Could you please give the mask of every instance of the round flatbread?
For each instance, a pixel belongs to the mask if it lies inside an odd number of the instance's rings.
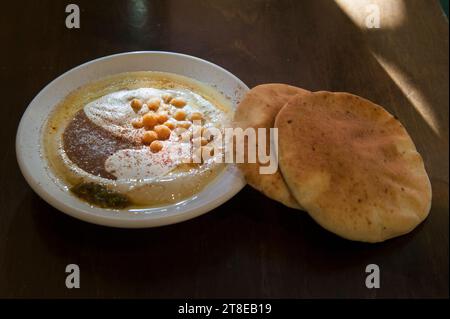
[[[249,128],[273,128],[276,116],[279,111],[287,102],[291,98],[298,94],[302,95],[310,93],[307,91],[293,86],[282,84],[263,84],[255,87],[248,92],[245,97],[238,106],[234,116],[235,126],[244,129]],[[291,194],[281,174],[278,169],[274,174],[260,174],[260,169],[261,165],[258,161],[255,163],[243,163],[238,165],[244,174],[248,183],[253,187],[269,197],[280,202],[289,207],[294,208],[301,209],[299,205]],[[266,140],[269,141],[270,133],[268,129],[266,135]],[[267,147],[267,154],[269,154]]]
[[[279,130],[279,162],[282,173],[292,193],[296,199],[321,226],[334,233],[347,239],[368,242],[380,242],[409,232],[427,217],[431,204],[431,185],[421,157],[407,132],[400,122],[380,106],[362,98],[346,93],[317,92],[307,95],[297,96],[289,101],[278,114],[275,123]]]

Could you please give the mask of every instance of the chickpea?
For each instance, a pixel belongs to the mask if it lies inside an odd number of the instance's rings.
[[[178,108],[181,108],[185,106],[186,105],[186,101],[182,98],[173,98],[170,102],[172,105]]]
[[[157,140],[153,141],[150,145],[150,150],[154,153],[156,153],[163,149],[163,143],[160,141]]]
[[[191,123],[187,121],[181,121],[177,123],[177,127],[186,128],[184,129],[189,129],[191,125]]]
[[[141,117],[137,118],[136,118],[132,120],[132,126],[137,129],[142,128],[144,125],[143,121]]]
[[[156,132],[152,131],[145,131],[142,137],[142,142],[147,145],[151,144],[153,141],[157,140],[158,136]]]
[[[162,98],[165,103],[169,103],[172,99],[173,98],[171,94],[170,93],[166,93],[162,95]]]
[[[131,102],[130,105],[133,109],[136,112],[140,110],[142,108],[143,104],[141,100],[139,99],[134,98]]]
[[[151,99],[147,101],[147,105],[149,109],[149,110],[156,111],[157,111],[160,106],[161,102],[161,100],[160,99],[156,97],[157,98],[151,98]]]
[[[162,113],[157,114],[157,120],[159,124],[162,124],[166,122],[169,118],[167,113],[166,112],[162,112]]]
[[[179,121],[181,121],[185,120],[186,116],[186,112],[182,110],[178,110],[174,115],[174,118]]]
[[[175,123],[171,121],[166,121],[168,122],[162,123],[169,128],[169,129],[174,130],[176,127]]]
[[[199,143],[202,146],[206,146],[204,145],[208,144],[208,140],[206,138],[202,137],[197,137],[193,139],[192,142],[193,143],[198,145]]]
[[[189,120],[192,121],[200,121],[204,118],[203,117],[202,113],[198,112],[194,112],[189,115]]]
[[[152,128],[158,123],[158,119],[156,115],[153,113],[149,113],[151,112],[147,113],[142,117],[142,119],[143,123],[146,128]]]
[[[159,140],[166,140],[170,137],[171,133],[171,129],[164,125],[158,125],[154,127],[154,130],[157,134]]]

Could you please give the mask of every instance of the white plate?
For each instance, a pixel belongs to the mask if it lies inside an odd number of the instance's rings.
[[[114,227],[135,228],[153,227],[171,224],[190,219],[210,211],[231,198],[244,187],[245,183],[243,178],[234,165],[229,165],[225,172],[218,177],[203,190],[195,196],[180,203],[157,208],[149,209],[144,212],[117,211],[92,207],[59,187],[54,181],[40,150],[41,129],[49,114],[56,104],[64,98],[71,91],[87,83],[112,74],[131,71],[158,71],[174,73],[193,78],[209,85],[213,86],[232,100],[234,106],[239,102],[248,90],[247,86],[240,80],[232,74],[219,66],[198,58],[181,54],[166,52],[154,52],[133,52],[113,55],[94,60],[81,65],[63,74],[51,82],[35,97],[26,110],[19,125],[16,140],[16,150],[19,166],[26,180],[36,193],[51,205],[63,212],[76,218],[92,223]]]

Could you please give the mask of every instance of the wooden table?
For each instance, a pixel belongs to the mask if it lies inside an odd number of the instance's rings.
[[[65,2],[45,1],[10,1],[3,3],[0,15],[0,80],[2,96],[0,136],[4,146],[0,158],[0,297],[139,297],[162,298],[228,297],[281,298],[352,297],[372,298],[385,297],[449,297],[448,139],[449,102],[448,49],[448,23],[436,1],[397,1],[393,10],[381,10],[381,29],[367,29],[359,19],[366,13],[355,7],[347,0],[297,1],[75,1],[81,9],[81,29],[65,28]],[[61,213],[44,202],[27,185],[17,166],[14,147],[14,139],[20,118],[31,99],[51,80],[73,67],[97,57],[133,50],[162,50],[186,53],[209,60],[228,69],[250,86],[268,82],[282,82],[314,90],[350,91],[385,106],[401,120],[410,132],[424,158],[433,186],[434,195],[432,211],[428,219],[410,234],[381,244],[371,245],[342,240],[319,227],[305,214],[286,208],[247,187],[231,200],[208,214],[184,223],[155,229],[129,230],[107,228],[81,222]],[[71,263],[79,264],[81,271],[81,288],[69,290],[65,286],[65,266]],[[365,266],[372,263],[379,265],[381,272],[381,288],[369,290],[365,285]]]

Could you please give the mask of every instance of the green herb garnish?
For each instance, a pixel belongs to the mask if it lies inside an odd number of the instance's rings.
[[[124,208],[130,205],[130,201],[127,196],[113,191],[102,185],[90,182],[91,183],[81,183],[74,186],[69,190],[80,198],[96,206],[104,208],[110,208],[117,209]]]

